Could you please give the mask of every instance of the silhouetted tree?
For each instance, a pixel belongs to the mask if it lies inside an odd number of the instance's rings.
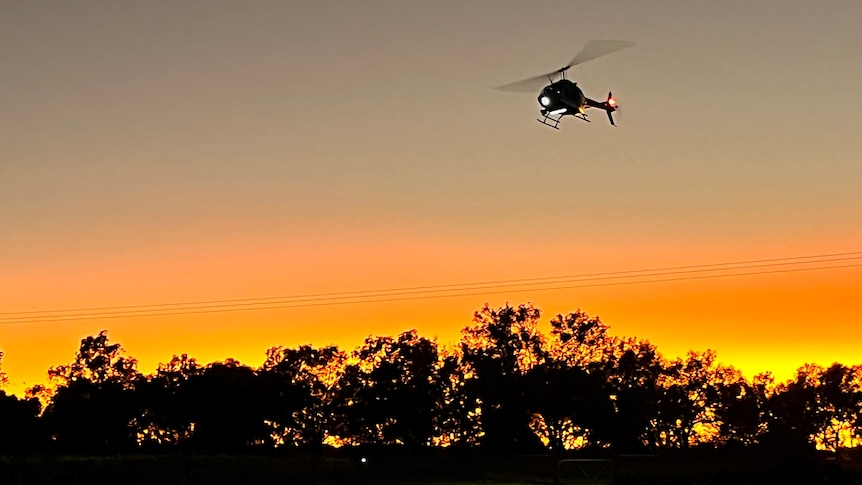
[[[860,420],[862,413],[862,392],[860,366],[849,367],[836,363],[827,369],[814,365],[806,365],[799,369],[795,380],[779,386],[769,403],[770,416],[769,429],[770,442],[774,443],[780,439],[800,447],[806,445],[810,447],[817,445],[832,452],[843,446],[844,442],[859,436]]]
[[[49,378],[60,386],[67,385],[74,381],[83,379],[95,384],[116,383],[125,388],[129,388],[139,376],[137,369],[137,359],[126,357],[120,344],[110,344],[106,330],[102,330],[97,336],[89,336],[81,340],[80,346],[75,359],[71,364],[50,368],[48,372]]]
[[[546,343],[546,360],[528,372],[528,393],[531,409],[535,414],[534,425],[540,436],[547,440],[549,448],[557,452],[572,448],[609,444],[613,437],[614,407],[611,397],[606,370],[601,364],[605,358],[613,355],[614,339],[607,334],[608,328],[598,317],[591,317],[580,310],[566,315],[558,314],[550,320],[550,337]]]
[[[719,439],[724,445],[736,444],[746,446],[755,445],[766,430],[767,404],[773,384],[773,379],[770,373],[757,374],[751,383],[740,377],[726,380],[717,384],[716,390],[717,396],[714,412],[716,419],[719,424]]]
[[[438,373],[442,394],[440,406],[436,418],[437,438],[441,445],[460,447],[473,447],[479,445],[483,434],[481,425],[480,404],[476,393],[472,392],[470,379],[467,375],[468,367],[457,349],[445,349],[441,350],[441,360],[439,366]]]
[[[20,399],[12,395],[8,395],[0,389],[0,454],[11,455],[21,455],[32,451],[43,444],[45,438],[38,418],[41,408],[39,400],[35,397]]]
[[[837,364],[825,368],[809,364],[798,370],[795,379],[776,386],[768,373],[748,381],[735,368],[718,364],[713,351],[691,352],[684,358],[666,362],[649,341],[611,336],[607,325],[581,311],[551,318],[548,337],[538,331],[539,310],[528,304],[478,310],[456,348],[441,348],[413,330],[394,337],[371,337],[349,354],[334,347],[270,348],[263,366],[255,370],[231,359],[203,366],[187,355],[175,356],[149,376],[138,374],[136,359],[125,356],[121,345],[109,342],[106,331],[83,339],[72,363],[48,369],[51,386],[34,385],[21,400],[0,390],[0,453],[21,452],[36,447],[70,453],[99,454],[171,447],[211,453],[230,453],[288,445],[321,451],[326,443],[402,446],[414,449],[437,445],[477,447],[501,454],[540,452],[544,443],[553,453],[580,447],[610,448],[622,453],[661,448],[756,444],[788,450],[836,449],[862,443],[862,367]],[[6,384],[0,351],[0,389]],[[46,411],[39,418],[40,402]]]
[[[819,394],[821,406],[832,412],[829,421],[823,424],[816,437],[817,444],[830,451],[836,451],[840,448],[850,446],[854,441],[858,442],[862,428],[862,365],[850,367],[834,362],[819,378]]]
[[[437,371],[439,361],[436,342],[418,336],[416,330],[401,333],[396,340],[390,337],[368,338],[354,356],[357,362],[346,367],[337,384],[338,392],[337,406],[335,410],[343,437],[358,443],[390,445],[397,444],[413,448],[429,446],[437,433],[435,420],[440,410],[443,397],[441,384]]]
[[[124,357],[120,344],[109,344],[106,331],[102,331],[98,336],[82,339],[76,358],[71,364],[50,368],[48,374],[57,385],[50,403],[46,408],[44,418],[47,429],[56,445],[61,449],[78,453],[112,453],[125,451],[135,447],[137,440],[134,422],[139,413],[139,405],[134,389],[134,382],[139,378],[135,359]]]
[[[267,417],[268,396],[266,390],[262,389],[254,370],[232,359],[221,362],[211,363],[202,371],[189,376],[186,382],[181,385],[177,393],[188,421],[188,427],[191,431],[189,442],[193,449],[210,452],[237,452],[246,448],[272,444],[271,429],[266,423]]]
[[[603,362],[613,355],[615,340],[608,335],[608,326],[603,323],[599,317],[591,317],[580,309],[575,312],[565,315],[559,314],[550,320],[550,338],[547,344],[549,354],[555,359],[564,363],[570,367],[580,367],[586,369],[592,364]]]
[[[78,379],[59,389],[45,412],[45,421],[52,438],[60,449],[69,452],[88,454],[119,453],[128,451],[136,447],[137,439],[134,420],[138,414],[138,407],[135,394],[116,383],[94,383],[85,379]]]
[[[141,400],[141,412],[135,421],[139,443],[146,448],[172,446],[180,445],[192,436],[193,409],[194,399],[183,389],[190,379],[203,373],[204,369],[197,361],[186,354],[174,355],[169,363],[160,363],[155,373],[138,382],[136,390]]]
[[[612,351],[604,360],[595,366],[606,376],[615,410],[611,443],[618,452],[635,452],[658,448],[661,444],[653,432],[654,426],[658,419],[661,390],[659,382],[664,372],[663,362],[655,347],[648,342],[634,339],[615,339],[611,345]]]
[[[709,350],[702,353],[690,351],[685,360],[678,359],[668,365],[664,371],[664,380],[659,391],[658,415],[653,425],[653,433],[663,447],[686,448],[694,444],[712,440],[719,431],[714,421],[716,402],[718,398],[718,388],[727,375],[733,374],[738,377],[734,370],[717,364],[714,352]]]
[[[517,309],[507,305],[498,309],[491,309],[487,305],[474,315],[473,326],[466,328],[462,331],[461,348],[466,375],[470,375],[465,384],[465,391],[468,401],[478,403],[482,430],[481,445],[488,450],[506,454],[516,452],[534,451],[542,448],[541,443],[530,427],[532,417],[524,398],[524,376],[528,370],[544,361],[546,353],[543,347],[543,339],[536,326],[541,313],[531,305],[521,305]]]
[[[534,426],[538,435],[547,440],[549,449],[559,454],[567,449],[584,447],[608,441],[611,437],[611,424],[615,418],[613,405],[602,375],[589,373],[581,367],[571,367],[556,361],[549,361],[530,369],[524,379],[524,387],[527,406],[534,415]]]
[[[830,411],[820,405],[818,393],[819,378],[823,371],[822,367],[808,364],[797,370],[796,379],[776,386],[776,390],[767,403],[768,414],[767,431],[764,440],[768,446],[798,450],[813,448],[814,437],[824,424],[828,423],[831,417]]]
[[[330,435],[333,394],[336,381],[342,372],[346,355],[335,346],[316,348],[306,345],[295,349],[272,348],[268,350],[267,357],[259,373],[261,384],[267,391],[269,398],[267,409],[268,420],[278,445],[302,446],[314,448],[319,448]]]

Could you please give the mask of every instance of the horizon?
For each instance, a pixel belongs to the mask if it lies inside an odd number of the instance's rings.
[[[169,362],[171,358],[186,355],[197,360],[200,364],[206,366],[231,360],[235,360],[245,366],[255,369],[260,369],[266,359],[267,351],[273,348],[279,347],[296,349],[304,345],[308,345],[314,348],[321,348],[332,345],[349,355],[354,351],[362,346],[366,339],[381,337],[396,337],[403,332],[416,331],[420,337],[427,338],[437,343],[441,349],[445,348],[457,350],[460,341],[463,337],[463,330],[467,328],[474,323],[473,315],[477,314],[483,307],[479,307],[474,312],[469,320],[464,323],[454,335],[450,335],[442,340],[439,335],[426,335],[418,331],[417,327],[408,325],[400,330],[386,334],[376,334],[370,333],[353,343],[338,343],[334,341],[302,342],[292,345],[275,344],[261,349],[248,349],[243,353],[235,353],[227,352],[223,358],[199,359],[197,355],[183,351],[154,360],[146,358],[143,363],[120,341],[116,340],[107,328],[95,331],[83,337],[94,337],[103,331],[114,344],[120,344],[124,357],[136,359],[137,364],[136,370],[143,375],[155,375],[158,366]],[[766,364],[753,364],[750,360],[747,365],[740,365],[723,358],[720,352],[713,348],[689,348],[684,351],[669,355],[661,346],[657,345],[646,335],[626,335],[614,331],[614,326],[603,320],[601,315],[594,315],[584,312],[590,317],[599,318],[608,328],[610,336],[621,338],[631,338],[640,339],[655,345],[657,353],[668,363],[678,359],[683,359],[690,353],[715,352],[717,364],[728,366],[741,372],[750,383],[757,374],[768,373],[773,377],[776,385],[795,380],[798,371],[809,365],[814,365],[826,368],[835,364],[842,364],[850,367],[862,364],[862,361],[842,361],[838,359],[816,361],[812,359],[808,359],[803,355],[798,355],[786,361],[776,369],[766,367]],[[109,315],[114,313],[115,309],[86,309],[52,310],[43,316],[36,315],[34,319],[45,318],[45,322],[30,322],[4,321],[0,317],[0,325],[62,325],[67,322],[61,318],[69,318],[73,320],[91,320],[84,316],[80,316],[89,310],[97,321],[102,318],[97,312],[106,311]],[[148,311],[165,312],[168,316],[181,318],[189,314],[195,315],[202,302],[192,302],[187,304],[189,313],[184,313],[184,307],[176,307],[179,303],[164,303],[157,305],[142,305],[140,308],[133,306],[128,312],[144,312]],[[50,385],[47,367],[42,372],[44,380],[30,383],[20,382],[17,386],[14,378],[10,378],[6,386],[0,389],[12,395],[23,397],[24,391],[36,385]],[[785,263],[776,263],[785,269],[777,271],[828,271],[828,267],[823,267],[822,256],[818,256],[813,265],[808,261],[792,261]],[[360,299],[333,303],[312,303],[308,306],[323,307],[334,305],[354,306],[359,305],[372,305],[380,303],[379,296],[370,291],[358,293],[371,293],[367,296],[349,297]],[[588,280],[586,285],[576,283],[575,287],[605,286],[653,284],[657,282],[678,281],[677,279],[661,280],[652,281],[640,275],[636,275],[632,277],[622,276],[629,279],[623,282],[590,284],[593,280]],[[216,313],[225,313],[236,316],[236,312],[241,314],[245,312],[254,313],[272,309],[282,310],[277,300],[275,307],[270,303],[262,303],[260,308],[240,309],[233,308],[225,310],[205,306],[206,310],[201,312],[205,314]],[[568,311],[560,311],[549,314],[543,310],[541,306],[535,306],[541,315],[539,331],[547,338],[549,329],[548,322],[556,316],[584,311],[581,307],[573,308]],[[738,278],[750,275],[745,273],[741,276],[722,268],[705,270],[708,274],[696,278]],[[464,298],[458,294],[467,291],[466,295],[471,295],[468,284],[463,284],[459,286],[467,286],[468,290],[455,289],[453,294],[438,296],[420,296],[416,299],[431,299]],[[144,315],[109,318],[108,322],[117,319],[125,319],[133,321],[139,319],[157,319],[161,316],[157,313],[153,315]],[[859,252],[824,256],[846,261],[846,254],[851,255],[851,259],[860,259]],[[539,283],[537,284],[551,285],[551,289],[542,289],[538,292],[554,291],[561,284],[556,280],[550,283]],[[4,355],[0,363],[0,369],[8,378],[7,365],[8,358]],[[503,306],[533,305],[531,301],[517,302],[507,302]],[[506,287],[524,285],[537,285],[529,280],[524,282],[500,285]],[[358,292],[335,293],[334,299],[345,298],[349,295]],[[226,300],[228,308],[234,305],[247,305],[247,303],[236,303],[237,300]],[[431,290],[421,289],[428,287],[419,287],[419,292],[428,291],[434,292],[443,291],[431,286]],[[379,292],[393,292],[411,290],[407,289],[387,289]],[[51,363],[51,366],[66,365],[68,361]],[[141,310],[151,306],[161,307],[168,306],[154,310]],[[399,301],[398,297],[391,300],[384,298],[382,302]],[[537,290],[514,290],[510,293],[516,293]],[[73,345],[69,347],[70,357],[76,347]],[[65,317],[63,313],[57,312],[71,312],[72,317]],[[293,302],[289,302],[287,308],[293,308]],[[497,282],[487,282],[475,284],[492,284]],[[304,298],[300,297],[283,297],[280,299],[293,298]],[[252,354],[256,354],[259,359],[255,360]],[[786,269],[786,265],[792,265],[790,270]],[[493,307],[485,302],[484,307]],[[22,317],[13,315],[13,319]],[[721,266],[721,264],[715,264],[710,266]],[[208,304],[220,302],[203,302]],[[236,355],[243,355],[237,359]],[[299,303],[298,307],[305,306]],[[333,299],[327,297],[326,301]],[[759,362],[760,358],[753,361]],[[682,280],[686,282],[685,276]],[[309,295],[313,297],[318,295]]]

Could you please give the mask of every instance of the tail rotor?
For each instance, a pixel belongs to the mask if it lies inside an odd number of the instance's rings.
[[[606,100],[603,104],[603,108],[605,109],[611,125],[616,126],[613,115],[612,113],[619,110],[619,107],[616,99],[610,91]]]

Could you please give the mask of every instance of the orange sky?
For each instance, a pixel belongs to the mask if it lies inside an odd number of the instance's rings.
[[[80,339],[104,329],[140,362],[140,371],[148,373],[175,354],[186,352],[204,362],[234,358],[254,367],[262,363],[267,347],[334,344],[351,349],[369,335],[392,335],[413,328],[444,343],[456,341],[461,328],[469,324],[472,313],[487,302],[494,306],[532,302],[542,310],[546,318],[581,308],[604,319],[614,334],[650,339],[666,357],[682,356],[688,350],[717,349],[720,361],[739,367],[749,375],[769,369],[783,380],[803,363],[862,362],[857,343],[862,339],[858,318],[862,309],[862,268],[545,291],[515,291],[488,295],[255,311],[1,326],[11,392],[45,381],[46,368],[71,361]],[[801,242],[767,251],[724,244],[698,246],[669,242],[660,246],[612,244],[596,247],[543,245],[540,251],[532,251],[525,243],[464,245],[438,240],[408,240],[395,235],[382,239],[356,239],[349,249],[333,241],[317,246],[267,246],[222,248],[207,255],[195,252],[196,247],[166,252],[141,264],[119,265],[110,259],[65,265],[49,264],[38,270],[7,274],[0,281],[0,290],[9,298],[20,302],[18,309],[77,308],[275,296],[504,280],[748,260],[768,257],[792,257],[853,249],[835,245],[827,251]],[[719,246],[726,258],[714,258]]]
[[[83,3],[7,2],[0,13],[0,313],[248,298],[479,282],[862,251],[862,138],[858,134],[862,110],[861,3],[792,0],[704,2],[439,1],[422,3],[391,0],[301,2],[157,1],[119,5],[106,0]],[[721,279],[219,314],[0,326],[0,346],[12,392],[45,380],[47,367],[70,362],[81,338],[105,328],[149,372],[176,353],[186,352],[205,363],[230,357],[259,366],[268,346],[335,343],[352,348],[369,334],[393,334],[412,328],[451,342],[485,302],[495,306],[531,301],[548,316],[581,308],[604,319],[616,334],[649,338],[669,357],[707,348],[748,373],[770,369],[785,378],[804,362],[859,364],[861,271],[855,268]],[[557,131],[538,124],[536,96],[496,92],[491,87],[556,69],[590,39],[631,39],[637,46],[575,67],[567,73],[593,98],[612,90],[622,106],[617,129],[598,116],[590,124],[567,118]]]

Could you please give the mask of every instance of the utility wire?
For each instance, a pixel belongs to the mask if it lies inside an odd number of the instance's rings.
[[[691,266],[691,268],[701,268],[672,271],[646,270],[609,273],[593,273],[606,276],[577,275],[565,277],[554,277],[455,285],[449,285],[357,292],[333,293],[328,294],[270,298],[263,302],[259,299],[239,300],[227,300],[208,302],[195,302],[183,304],[171,304],[97,308],[86,312],[82,309],[35,312],[5,313],[6,317],[0,317],[0,323],[47,318],[91,317],[103,314],[115,315],[132,315],[140,313],[146,314],[165,311],[208,310],[226,308],[259,307],[278,304],[319,302],[333,302],[341,300],[364,300],[370,298],[390,297],[488,289],[510,288],[510,291],[532,289],[539,290],[541,286],[581,282],[591,282],[709,272],[725,271],[805,264],[837,262],[862,259],[862,255],[849,257],[827,258],[804,261],[791,261],[761,264],[736,264],[732,267],[712,268],[704,268],[700,266]]]
[[[198,302],[81,309],[0,313],[0,325],[61,322],[118,318],[146,317],[265,310],[361,303],[374,303],[483,295],[532,291],[542,291],[718,278],[860,267],[862,263],[763,270],[767,267],[820,264],[862,259],[862,252],[854,252],[800,257],[672,267],[643,270],[585,274],[568,276],[491,281],[487,282],[332,293],[301,295],[286,297],[202,301]],[[756,270],[731,273],[727,271]],[[476,290],[494,290],[477,292]]]
[[[179,309],[173,307],[194,308],[200,305],[230,306],[234,303],[241,305],[272,303],[281,303],[297,300],[321,300],[407,294],[416,292],[449,291],[500,287],[549,284],[580,280],[623,278],[632,278],[640,276],[654,276],[658,274],[676,274],[680,273],[730,270],[760,267],[818,263],[862,259],[862,251],[853,252],[731,262],[654,268],[648,269],[558,276],[501,280],[443,285],[405,287],[385,289],[306,294],[286,296],[216,300],[138,305],[80,308],[68,309],[12,312],[0,312],[0,319],[13,318],[17,315],[35,318],[35,314],[117,311],[121,310],[138,311],[153,311],[159,309]],[[758,263],[776,263],[753,266]]]
[[[167,311],[163,310],[159,312],[132,314],[127,313],[107,314],[97,314],[85,316],[62,316],[13,321],[0,320],[1,325],[43,323],[121,318],[148,317],[216,313],[282,309],[306,307],[329,306],[362,303],[380,303],[402,301],[471,296],[480,296],[493,294],[514,293],[529,291],[544,291],[583,288],[614,286],[720,278],[725,277],[759,275],[857,267],[862,267],[862,263],[854,264],[821,267],[801,268],[754,272],[695,276],[620,282],[587,284],[530,289],[524,288],[516,288],[486,292],[462,293],[443,295],[430,295],[394,298],[368,299],[351,301],[321,302],[296,302],[292,304],[266,304],[255,307],[235,308],[225,308],[217,307],[209,309],[197,309],[177,311]]]

